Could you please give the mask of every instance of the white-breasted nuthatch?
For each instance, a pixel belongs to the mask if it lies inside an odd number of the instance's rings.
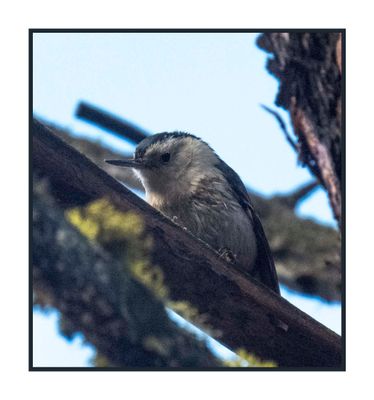
[[[147,202],[177,223],[208,244],[219,253],[233,255],[234,260],[254,277],[274,291],[279,294],[279,285],[272,255],[259,218],[254,210],[245,187],[236,172],[220,159],[209,145],[196,136],[181,132],[161,133],[148,137],[138,144],[132,160],[106,160],[107,163],[123,167],[131,167],[140,178],[145,189]]]

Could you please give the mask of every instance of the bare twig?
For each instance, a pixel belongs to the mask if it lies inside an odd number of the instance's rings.
[[[306,197],[312,194],[312,192],[321,184],[317,181],[313,181],[303,185],[292,192],[288,194],[284,195],[279,195],[275,197],[275,199],[281,202],[287,207],[294,210],[298,203]]]
[[[299,162],[304,166],[307,165],[309,168],[320,181],[321,179],[319,168],[315,164],[314,160],[309,157],[305,157],[305,152],[301,149],[304,145],[303,138],[300,138],[300,143],[296,143],[292,138],[288,131],[285,123],[283,119],[280,114],[276,111],[270,108],[265,105],[261,105],[265,110],[275,117],[278,123],[288,142],[295,151],[297,153]]]
[[[278,112],[263,104],[261,104],[261,107],[269,113],[274,116],[278,123],[281,129],[284,134],[286,139],[293,149],[298,153],[297,144],[292,138],[288,131],[285,123],[283,119],[279,113]]]

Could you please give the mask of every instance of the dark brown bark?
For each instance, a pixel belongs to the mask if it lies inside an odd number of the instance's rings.
[[[308,166],[328,192],[331,206],[336,219],[340,226],[341,216],[342,158],[341,154],[342,142],[342,58],[341,49],[342,33],[335,32],[317,33],[308,32],[302,33],[283,33],[263,33],[258,40],[258,45],[272,55],[267,64],[268,71],[281,81],[276,103],[290,112],[294,133],[299,139],[297,148],[300,160]]]
[[[207,368],[217,367],[221,365],[208,350],[204,343],[178,327],[169,319],[162,303],[158,300],[144,287],[130,276],[128,267],[110,257],[107,253],[82,236],[64,219],[64,215],[48,192],[46,182],[34,177],[33,188],[33,244],[32,248],[33,270],[33,287],[35,296],[45,305],[56,307],[62,314],[65,330],[68,326],[69,334],[76,331],[82,332],[88,341],[94,345],[101,356],[107,359],[109,366],[127,368]]]
[[[153,263],[161,268],[172,300],[187,301],[198,309],[214,332],[220,332],[218,339],[232,349],[244,348],[262,358],[273,360],[281,367],[320,367],[342,368],[341,347],[340,337],[251,278],[219,258],[216,252],[165,217],[129,191],[82,155],[61,141],[42,125],[35,121],[32,126],[33,142],[33,166],[49,178],[55,197],[59,198],[61,204],[68,206],[82,204],[98,198],[107,197],[119,209],[125,211],[131,210],[143,217],[147,233],[152,234],[154,244],[152,254]]]
[[[280,282],[292,289],[307,294],[319,296],[329,301],[340,300],[341,292],[340,239],[336,230],[306,219],[300,218],[295,214],[295,205],[314,188],[314,184],[304,186],[286,195],[278,196],[269,199],[261,196],[248,189],[250,196],[261,219],[274,256]],[[71,132],[49,123],[47,124],[58,136],[84,154],[110,175],[134,189],[144,191],[141,183],[129,169],[116,167],[104,162],[104,159],[117,159],[131,156],[127,154],[116,153],[112,150],[103,148],[100,144],[77,137]]]

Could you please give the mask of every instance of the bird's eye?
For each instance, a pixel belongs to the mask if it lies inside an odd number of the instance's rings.
[[[160,158],[163,163],[165,163],[169,162],[170,158],[170,153],[166,153],[162,154]]]

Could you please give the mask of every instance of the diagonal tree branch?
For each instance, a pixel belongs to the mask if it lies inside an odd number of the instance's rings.
[[[297,150],[297,142],[296,144],[288,131],[285,123],[281,116],[278,112],[263,104],[260,104],[262,108],[269,113],[274,116],[284,134],[287,141],[296,152]]]
[[[34,120],[31,128],[33,137],[33,166],[49,178],[54,194],[64,206],[78,205],[102,197],[110,198],[115,206],[124,211],[131,210],[143,217],[146,231],[153,237],[152,259],[154,265],[160,265],[172,300],[187,301],[195,307],[215,332],[220,331],[219,340],[232,349],[244,348],[262,358],[273,360],[281,367],[342,368],[341,341],[339,336],[264,287],[253,279],[218,257],[216,252],[168,219],[163,216],[108,175],[85,157],[60,140],[41,124]]]
[[[330,301],[340,300],[341,290],[340,243],[339,235],[335,229],[298,217],[294,211],[295,203],[313,190],[314,184],[301,187],[286,195],[278,195],[268,199],[261,196],[248,189],[250,196],[263,223],[276,262],[279,281],[292,289],[300,292],[318,296]],[[127,154],[121,154],[105,148],[98,142],[94,142],[78,137],[73,133],[50,123],[42,121],[58,136],[84,154],[102,169],[129,187],[143,193],[143,188],[139,180],[135,176],[130,169],[115,167],[102,161],[106,158],[113,159],[131,157]]]
[[[111,114],[85,102],[81,102],[78,106],[76,113],[77,117],[96,124],[102,128],[110,131],[134,143],[138,143],[147,137],[149,134],[145,131],[136,126],[128,121],[121,119]]]

